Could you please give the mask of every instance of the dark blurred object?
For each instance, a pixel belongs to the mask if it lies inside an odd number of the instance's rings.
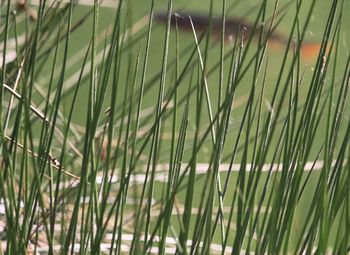
[[[219,16],[213,16],[210,21],[209,16],[199,13],[190,13],[176,12],[171,15],[171,26],[175,27],[176,25],[180,30],[192,32],[191,20],[196,33],[202,33],[207,32],[211,24],[211,34],[215,39],[220,40],[222,33],[223,18]],[[225,32],[224,37],[226,41],[233,41],[237,36],[246,40],[247,38],[254,37],[258,38],[261,31],[258,26],[254,29],[254,24],[248,22],[241,18],[232,17],[228,17],[225,19],[224,26]],[[268,39],[269,45],[275,48],[281,48],[288,44],[288,37],[283,34],[276,31],[270,32],[266,28],[262,32],[264,40]],[[318,53],[321,45],[317,42],[304,42],[300,50],[302,58],[310,59],[315,57]],[[167,13],[159,12],[154,15],[155,20],[165,24],[168,20]]]
[[[175,27],[176,23],[179,29],[186,31],[192,31],[191,20],[193,24],[194,28],[197,33],[202,33],[207,31],[211,24],[211,34],[216,38],[220,38],[222,33],[222,24],[223,22],[222,17],[217,16],[213,16],[210,21],[209,16],[199,13],[184,13],[174,12],[171,17],[171,25]],[[259,35],[259,30],[257,27],[254,34],[252,34],[254,25],[250,23],[245,21],[241,18],[230,17],[225,19],[224,27],[225,29],[225,34],[224,36],[226,40],[232,40],[238,36],[244,36],[244,38],[249,38],[250,36],[254,36]],[[284,36],[277,33],[272,33],[268,36],[268,31],[264,30],[262,34],[266,37],[269,36],[269,40],[284,42],[285,40]],[[167,20],[167,13],[162,13],[160,12],[155,14],[155,19],[161,22],[165,23]]]

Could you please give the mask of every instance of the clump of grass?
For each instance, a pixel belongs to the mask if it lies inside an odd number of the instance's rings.
[[[225,18],[228,8],[226,1],[222,1],[220,40],[214,43],[210,33],[198,34],[191,18],[191,34],[185,38],[171,19],[176,5],[168,0],[165,30],[160,31],[160,25],[154,22],[155,3],[151,0],[146,16],[137,21],[132,20],[132,3],[121,1],[116,4],[108,24],[103,24],[103,2],[95,1],[90,8],[83,9],[79,4],[42,1],[36,6],[14,5],[10,0],[1,7],[1,25],[2,55],[0,101],[1,117],[0,192],[1,202],[0,229],[3,236],[0,252],[6,254],[46,253],[51,254],[187,253],[276,254],[347,254],[350,246],[350,196],[348,95],[350,68],[350,56],[342,46],[344,0],[332,1],[319,50],[312,72],[305,68],[301,49],[317,2],[313,0],[309,6],[301,0],[291,2],[288,11],[295,11],[282,57],[277,60],[270,54],[269,39],[279,22],[279,0],[270,11],[267,0],[258,6],[252,28],[254,37],[246,38],[244,29],[238,31],[231,45],[225,39]],[[214,18],[214,1],[210,1],[208,19]],[[29,10],[36,12],[35,19],[31,18]],[[10,60],[9,53],[16,56]]]

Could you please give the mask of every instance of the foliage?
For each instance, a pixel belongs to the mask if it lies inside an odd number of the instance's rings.
[[[100,24],[104,11],[97,0],[86,12],[75,2],[66,4],[42,0],[37,7],[20,2],[16,6],[9,0],[1,6],[1,31],[2,51],[0,105],[1,109],[0,178],[1,215],[0,220],[4,235],[0,252],[6,254],[46,253],[51,254],[184,253],[279,254],[347,254],[350,244],[350,192],[349,143],[350,129],[348,103],[350,68],[350,54],[342,46],[344,0],[332,1],[318,54],[311,74],[305,69],[302,49],[317,0],[312,0],[309,6],[301,0],[291,1],[287,9],[295,11],[294,19],[289,21],[290,31],[279,59],[274,59],[269,39],[284,14],[278,0],[270,11],[267,0],[262,1],[256,13],[252,36],[245,38],[244,29],[238,32],[232,44],[225,40],[225,19],[223,19],[219,39],[213,39],[210,33],[197,34],[194,25],[186,41],[176,25],[172,29],[171,14],[174,10],[173,1],[168,1],[165,31],[154,20],[154,1],[150,1],[147,15],[136,22],[131,18],[132,6],[125,1],[116,2],[107,28]],[[221,0],[221,16],[225,17],[228,8],[225,0]],[[212,0],[207,17],[214,17]],[[308,14],[301,18],[302,9]]]

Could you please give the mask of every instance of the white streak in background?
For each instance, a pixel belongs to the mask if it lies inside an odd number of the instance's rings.
[[[15,60],[17,56],[15,50],[8,50],[6,51],[5,60],[5,64],[7,64]],[[0,68],[2,68],[3,62],[3,53],[4,52],[0,51]]]
[[[5,205],[5,200],[4,202],[3,198],[0,198],[0,215],[4,215],[6,214]],[[24,208],[24,204],[23,201],[20,201],[20,208]],[[7,198],[6,200],[6,204],[9,204],[10,202]],[[1,233],[1,229],[0,231]]]
[[[175,253],[177,244],[179,243],[178,240],[172,237],[166,237],[165,242],[166,240],[166,249],[169,249],[165,252],[167,253]],[[220,244],[212,243],[210,246],[210,250],[213,252],[222,252],[222,245]],[[130,242],[134,239],[132,234],[122,234],[122,236],[121,240],[125,242]],[[153,247],[151,247],[150,252],[153,253],[159,253],[157,245]],[[113,236],[112,234],[106,234],[105,237],[106,240],[112,240]],[[231,253],[232,251],[232,247],[226,247],[225,252],[226,253]],[[160,241],[160,237],[158,236],[154,236],[153,241],[154,242],[158,242]],[[192,240],[188,240],[186,244],[188,248],[192,246]],[[140,238],[140,241],[144,242],[145,241],[145,237],[143,234]],[[203,241],[198,244],[199,247],[203,247]],[[246,251],[241,251],[241,254],[246,254]]]
[[[175,254],[178,242],[175,238],[167,237],[166,240],[165,254]],[[222,244],[211,243],[210,246],[211,253],[217,254],[222,252]],[[132,234],[122,234],[121,239],[124,243],[125,242],[131,243],[133,236]],[[108,243],[100,243],[100,250],[104,252],[108,252],[111,245]],[[122,252],[126,253],[130,251],[130,244],[123,243],[120,247]],[[152,254],[159,254],[159,250],[157,246],[152,246],[148,251]],[[40,253],[48,252],[48,247],[36,247],[36,251]],[[63,248],[59,245],[55,245],[53,248],[55,252],[59,252]],[[226,247],[224,254],[230,254],[232,251],[232,247]],[[79,252],[80,244],[74,244],[74,252]],[[105,238],[108,240],[111,240],[113,236],[112,234],[106,234]],[[242,249],[239,254],[255,254],[252,252],[248,253]],[[192,240],[188,240],[186,244],[188,248],[192,245]],[[155,235],[154,240],[155,242],[159,242],[159,237]],[[199,247],[203,247],[203,242],[199,242]],[[144,236],[141,236],[141,241],[144,240]],[[114,238],[118,238],[117,236]]]
[[[100,0],[100,5],[101,7],[116,8],[118,7],[119,1],[117,0]],[[78,5],[87,6],[93,6],[94,4],[94,0],[77,0],[79,1],[75,1]],[[47,0],[47,5],[49,5],[53,3],[57,4],[59,3],[63,4],[67,4],[71,2],[71,0],[49,0],[48,2]],[[39,5],[40,1],[41,0],[29,0],[29,3],[32,5]]]
[[[304,167],[304,171],[319,170],[321,170],[323,166],[324,162],[321,160],[317,160],[319,161],[311,162],[307,162]],[[269,172],[270,170],[273,172],[279,172],[283,169],[283,164],[264,164],[262,167],[261,171],[264,172]],[[199,174],[204,174],[208,172],[209,168],[209,164],[205,163],[198,163],[197,166],[196,173]],[[165,172],[169,170],[169,164],[158,164],[156,167],[156,171],[161,171]],[[230,169],[230,164],[220,164],[219,168],[219,172],[228,172]],[[236,172],[240,171],[241,165],[239,164],[233,164],[231,168],[231,171]],[[246,172],[250,172],[253,167],[253,165],[249,163],[246,166],[245,170]],[[182,164],[181,169],[181,171],[183,171],[189,166],[186,164]],[[332,163],[332,168],[335,164],[337,160],[333,160]],[[145,172],[146,168],[144,168]]]
[[[157,182],[167,182],[168,178],[169,164],[158,164],[156,167],[156,172],[154,179]],[[313,171],[318,171],[322,170],[324,162],[321,160],[313,162],[307,162],[304,167],[304,172]],[[279,172],[282,170],[283,164],[263,164],[261,172],[269,172],[271,167],[271,172]],[[146,174],[139,173],[130,176],[130,180],[129,183],[134,184],[144,184],[146,180]],[[205,174],[209,171],[209,164],[205,163],[198,163],[197,166],[196,174]],[[64,189],[68,187],[74,187],[78,186],[79,182],[78,180],[72,180],[60,185],[60,189]],[[230,168],[230,164],[220,164],[219,172],[223,173],[228,172]],[[109,182],[114,183],[118,183],[120,178],[116,175],[108,176]],[[241,166],[240,164],[233,164],[231,170],[233,172],[238,172]],[[96,184],[102,184],[103,180],[103,176],[99,174],[96,178]],[[246,172],[250,172],[252,168],[252,164],[247,164],[245,170]],[[181,173],[184,173],[184,170],[188,167],[185,163],[181,165]],[[334,167],[337,160],[333,160],[331,166]],[[145,172],[146,170],[146,166],[142,171]],[[148,177],[147,182],[150,181]],[[185,174],[188,175],[188,172]],[[346,161],[343,162],[346,163]]]
[[[222,254],[222,246],[221,244],[212,243],[210,246],[211,254]],[[130,248],[131,248],[129,244],[120,244],[120,250],[122,253],[126,253],[130,252]],[[100,243],[100,251],[109,252],[110,246],[112,246],[108,243]],[[127,241],[131,242],[132,238],[132,234],[122,234],[121,241]],[[49,249],[48,245],[47,247],[35,247],[38,254],[39,253],[47,253]],[[176,251],[176,247],[165,247],[165,254],[174,254]],[[159,254],[159,248],[154,246],[149,249],[149,254]],[[53,245],[53,252],[60,252],[62,247],[61,245]],[[248,252],[241,248],[239,255],[254,254],[254,252]],[[223,254],[232,254],[232,247],[226,246],[225,252]],[[74,253],[78,253],[80,250],[80,244],[74,244]],[[166,239],[166,246],[169,242],[173,243],[176,239],[168,237]],[[333,248],[329,247],[326,252],[327,255],[334,254],[332,249]],[[315,253],[318,247],[313,247],[311,255]],[[187,241],[187,246],[190,246],[192,243],[191,239]],[[301,254],[305,255],[306,251]],[[199,247],[202,247],[202,242]],[[71,251],[71,244],[69,249]],[[177,244],[172,244],[172,246],[176,245]],[[292,254],[291,252],[286,254]],[[115,249],[115,244],[114,247]]]
[[[7,50],[15,50],[16,48],[16,38],[9,38],[7,41]],[[25,33],[21,34],[21,35],[17,37],[17,41],[19,47],[20,46],[24,44],[26,39],[25,37]],[[0,43],[1,55],[4,47],[4,43],[3,41],[1,42]]]
[[[140,199],[130,198],[126,198],[125,203],[128,205],[139,205],[140,201]],[[81,197],[80,200],[80,204],[88,204],[90,201],[90,197],[86,196],[88,197]],[[107,204],[111,204],[115,202],[116,198],[114,197],[110,197],[108,198],[107,199]],[[154,206],[156,205],[156,200],[154,199],[151,200],[151,205]],[[142,204],[145,205],[149,202],[148,201],[147,199],[144,199]],[[98,200],[100,201],[98,202],[102,202],[102,198]]]

